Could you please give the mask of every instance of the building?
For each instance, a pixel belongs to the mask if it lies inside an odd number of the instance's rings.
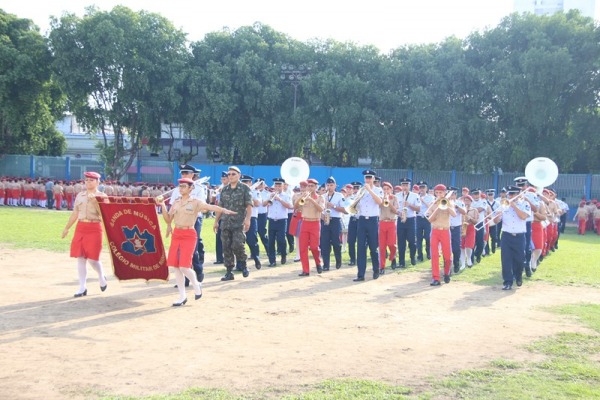
[[[537,15],[549,15],[558,12],[566,12],[572,9],[578,9],[583,16],[595,18],[595,0],[514,0],[514,11],[520,13],[528,12]]]

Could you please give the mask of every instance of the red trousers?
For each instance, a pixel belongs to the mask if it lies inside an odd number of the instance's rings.
[[[597,218],[593,221],[595,221],[596,232],[599,236],[600,234],[600,218]]]
[[[583,235],[585,234],[586,228],[586,221],[587,220],[579,218],[581,219],[578,219],[578,234]]]
[[[299,244],[299,253],[303,272],[308,273],[310,272],[308,253],[309,247],[317,265],[321,265],[320,254],[320,221],[311,221],[303,220],[300,227]]]
[[[56,210],[60,210],[62,206],[62,201],[63,197],[62,194],[54,194],[55,204]]]
[[[67,204],[67,209],[69,210],[73,210],[73,207],[74,193],[65,193],[66,200]]]
[[[531,225],[531,240],[533,243],[533,250],[539,250],[544,248],[546,243],[545,236],[545,231],[542,225],[542,222],[533,221]]]
[[[379,244],[380,269],[384,269],[386,264],[386,249],[389,249],[389,259],[390,261],[394,259],[396,255],[397,245],[396,246],[397,241],[396,220],[390,221],[380,221],[379,226],[379,230],[378,234]]]
[[[439,244],[441,244],[444,261],[444,275],[450,275],[450,268],[452,260],[451,257],[450,230],[432,229],[431,232],[430,247],[431,251],[432,273],[433,280],[440,280],[439,255]]]

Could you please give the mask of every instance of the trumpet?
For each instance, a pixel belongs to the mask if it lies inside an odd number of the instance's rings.
[[[393,195],[389,195],[388,197],[384,197],[382,204],[383,207],[389,207],[391,202],[391,200],[393,197]]]
[[[312,192],[308,192],[298,200],[298,204],[302,206],[306,203],[306,199],[311,196]]]
[[[270,197],[267,201],[269,204],[273,204],[274,200],[279,200],[278,194],[279,196],[279,192],[275,191],[273,191]]]

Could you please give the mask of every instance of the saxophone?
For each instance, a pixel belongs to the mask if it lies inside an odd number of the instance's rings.
[[[461,237],[465,237],[467,233],[467,229],[469,224],[467,219],[467,215],[465,214],[466,215],[462,215],[461,233]]]
[[[406,206],[405,205],[402,209],[401,214],[401,222],[404,223],[407,221],[407,212],[408,210]]]
[[[330,224],[331,214],[331,210],[329,209],[325,209],[323,212],[323,217],[324,225],[328,225]]]

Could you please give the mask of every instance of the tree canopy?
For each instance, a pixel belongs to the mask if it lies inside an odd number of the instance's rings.
[[[39,81],[36,93],[59,99],[64,92],[68,108],[87,129],[115,133],[114,145],[104,139],[103,153],[109,176],[121,176],[135,156],[143,141],[157,147],[163,123],[181,123],[188,138],[204,140],[210,156],[218,154],[224,163],[277,164],[291,156],[311,157],[333,166],[355,166],[361,158],[371,159],[373,166],[440,170],[489,171],[500,168],[506,171],[520,171],[532,157],[545,156],[555,160],[563,172],[600,171],[599,98],[600,29],[594,21],[574,11],[545,16],[511,14],[496,27],[461,38],[450,37],[439,43],[402,46],[384,55],[375,47],[325,40],[301,42],[260,23],[233,30],[226,29],[208,34],[200,41],[188,43],[184,34],[159,15],[118,6],[105,13],[90,7],[82,18],[68,14],[52,21],[48,44],[31,26],[21,22],[20,34],[0,43],[3,79],[0,83],[0,101],[14,106],[3,108],[0,114],[5,141],[7,132],[27,130],[32,136],[43,136],[44,130],[32,130],[32,123],[17,116],[32,115],[33,108],[17,111],[20,106],[10,93],[26,94]],[[14,78],[20,53],[43,60],[19,69],[21,80]],[[20,47],[15,37],[29,37],[30,45]],[[34,152],[27,148],[14,146],[9,151]],[[5,23],[0,28],[0,32],[15,32]],[[59,109],[54,101],[46,118]]]

